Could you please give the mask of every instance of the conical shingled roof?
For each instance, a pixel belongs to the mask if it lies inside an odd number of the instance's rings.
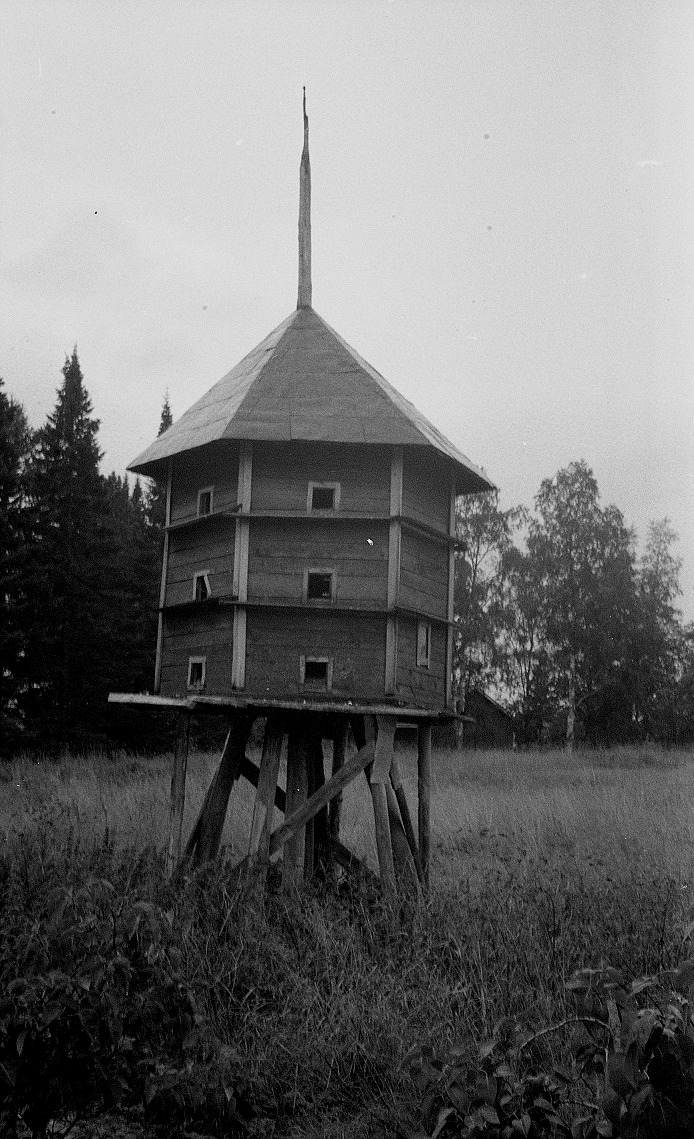
[[[346,343],[311,307],[298,308],[128,466],[130,470],[147,475],[158,473],[158,464],[173,456],[224,440],[293,441],[428,446],[453,461],[457,468],[459,491],[469,493],[490,489],[494,485],[408,401]]]

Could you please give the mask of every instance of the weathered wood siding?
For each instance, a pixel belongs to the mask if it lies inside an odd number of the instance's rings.
[[[322,611],[274,611],[249,608],[247,624],[246,692],[258,696],[300,696],[305,694],[300,683],[300,656],[333,658],[334,663],[331,697],[353,699],[357,697],[368,699],[383,699],[385,656],[385,616],[350,615],[346,621],[344,615]]]
[[[206,681],[204,691],[206,695],[228,695],[231,690],[231,671],[233,628],[232,609],[205,609],[201,606],[201,611],[165,616],[163,641],[161,685],[161,694],[167,696],[185,696],[189,694],[187,687],[189,656],[206,656]]]
[[[424,535],[412,532],[403,526],[401,541],[399,602],[402,606],[414,609],[427,615],[446,618],[448,594],[448,546]]]
[[[192,519],[197,516],[198,490],[214,485],[213,507],[215,512],[235,507],[237,500],[238,460],[238,443],[230,442],[226,447],[213,451],[203,450],[178,456],[174,463],[171,500],[171,524]]]
[[[391,448],[340,444],[254,443],[252,461],[251,510],[292,514],[292,518],[252,517],[243,524],[249,527],[245,676],[240,682],[249,696],[282,698],[316,694],[314,685],[301,686],[300,657],[329,658],[332,662],[332,699],[383,699],[385,692],[386,618],[391,520]],[[213,515],[232,509],[238,502],[239,447],[235,443],[224,450],[177,458],[173,472],[165,607],[188,603],[190,608],[163,614],[161,689],[163,695],[186,695],[189,657],[206,657],[205,694],[222,696],[232,691],[234,609],[193,602],[194,574],[207,571],[212,598],[232,598],[236,523],[233,516],[197,520],[198,491],[214,486]],[[447,617],[448,545],[396,521],[400,538],[394,572],[399,574],[392,603],[428,617]],[[445,706],[446,626],[432,621],[430,667],[417,667],[417,619],[393,612],[391,622],[397,624],[396,677],[392,692],[406,702],[432,708]],[[424,448],[405,448],[401,513],[445,534],[448,526],[450,487],[449,466]],[[339,483],[339,507],[333,512],[306,514],[309,483]],[[305,574],[310,569],[335,572],[335,598],[304,602]],[[343,516],[355,514],[365,516],[362,521]],[[263,609],[262,602],[280,603]],[[365,612],[379,608],[383,615]]]
[[[273,510],[306,513],[309,482],[336,482],[340,484],[340,512],[388,515],[390,496],[390,449],[371,445],[283,443],[264,444],[257,442],[254,446],[253,469],[252,510]]]
[[[431,651],[429,668],[417,666],[417,620],[400,614],[398,620],[397,663],[397,696],[407,702],[423,707],[440,708],[445,704],[445,679],[446,625],[431,622]]]
[[[223,449],[178,457],[174,464],[171,493],[171,522],[174,528],[170,532],[164,605],[169,606],[193,600],[193,580],[195,573],[208,570],[212,596],[231,595],[234,551],[234,521],[214,516],[233,507],[237,501],[238,461],[238,445],[234,443]],[[180,529],[175,528],[177,523],[190,522],[197,518],[198,491],[209,486],[213,487],[213,517]]]
[[[331,569],[336,573],[335,605],[359,605],[385,608],[387,592],[388,562],[388,523],[372,523],[318,520],[312,518],[306,522],[256,519],[251,520],[249,554],[248,595],[249,601],[272,599],[302,603],[305,570],[310,568]],[[327,602],[308,602],[312,608],[331,604]],[[283,620],[280,614],[275,620]]]
[[[447,534],[449,523],[450,489],[450,465],[433,452],[423,447],[417,448],[404,448],[403,493],[403,515],[411,517]]]
[[[232,591],[234,555],[235,525],[234,520],[215,518],[179,531],[170,531],[165,605],[172,605],[193,600],[193,580],[195,573],[208,570],[211,593],[213,597],[229,596]]]

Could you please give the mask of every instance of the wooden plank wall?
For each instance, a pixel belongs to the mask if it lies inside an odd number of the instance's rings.
[[[426,614],[447,619],[449,550],[448,546],[403,528],[401,543],[401,559],[399,601],[405,608],[412,608]]]
[[[161,679],[161,694],[167,696],[187,696],[188,661],[190,656],[202,656],[207,657],[205,695],[227,695],[231,690],[231,674],[233,627],[232,610],[204,610],[200,612],[186,613],[164,618],[164,628]]]
[[[248,577],[250,522],[248,517],[237,517],[235,525],[235,543],[233,573],[233,592],[241,604],[234,611],[233,628],[232,686],[239,691],[245,687],[246,631],[246,616],[245,603],[248,597]],[[238,488],[239,503],[244,514],[249,513],[251,505],[253,462],[253,444],[246,440],[240,443],[239,451]]]
[[[292,521],[253,519],[251,524],[248,585],[249,601],[272,599],[302,603],[304,572],[307,568],[336,569],[336,605],[379,605],[385,607],[388,575],[388,526],[386,522],[369,524],[348,522],[312,521],[302,525]],[[327,603],[308,603],[316,609]]]
[[[386,613],[388,601],[445,620],[448,613],[448,546],[396,523],[399,532],[397,590],[389,589],[389,556],[392,552],[392,448],[338,444],[253,444],[252,479],[247,479],[245,509],[295,512],[298,520],[218,518],[169,532],[166,605],[193,601],[193,574],[207,570],[213,597],[234,593],[235,534],[241,521],[248,529],[248,610],[236,613],[246,620],[245,677],[239,686],[240,660],[233,672],[234,610],[204,607],[163,617],[160,690],[163,695],[186,695],[189,656],[207,657],[205,692],[214,696],[231,692],[233,683],[258,696],[301,696],[300,655],[333,658],[333,697],[382,699],[386,682]],[[399,698],[427,707],[443,707],[446,695],[446,626],[433,621],[430,668],[416,665],[417,620],[391,615],[392,690]],[[239,446],[236,442],[223,451],[182,457],[176,461],[172,482],[171,523],[196,518],[198,489],[214,485],[214,513],[235,507],[239,494]],[[447,534],[450,520],[450,465],[422,448],[404,448],[401,512]],[[307,568],[336,570],[336,606],[384,607],[383,615],[334,612],[330,602],[312,602],[304,609],[259,610],[251,603],[272,600],[301,606]],[[381,515],[379,522],[334,521],[315,516],[301,524],[298,517],[306,515],[308,482],[339,482],[340,500],[338,514]]]
[[[403,492],[403,514],[411,517],[447,534],[449,529],[450,471],[451,465],[433,452],[423,447],[415,448],[407,446],[404,450]]]
[[[212,597],[231,595],[233,582],[235,521],[222,518],[205,522],[178,532],[174,530],[169,533],[169,545],[165,605],[172,605],[193,600],[193,578],[195,573],[208,570]]]
[[[417,619],[400,615],[398,622],[398,631],[397,696],[407,702],[424,707],[439,708],[444,706],[446,686],[445,680],[446,662],[446,626],[432,622],[431,631],[431,655],[429,668],[421,667],[416,665],[417,639]]]
[[[238,447],[237,442],[230,442],[222,450],[207,452],[203,450],[190,454],[185,454],[177,457],[174,464],[171,501],[171,524],[192,519],[197,516],[197,496],[200,489],[214,485],[213,507],[215,512],[234,507],[237,501]]]
[[[385,667],[384,686],[386,695],[395,695],[397,686],[397,651],[398,619],[395,611],[399,601],[399,591],[401,560],[401,548],[402,526],[400,518],[403,505],[403,447],[392,447],[391,452],[391,467],[389,512],[388,585],[387,598],[388,618],[386,628]]]
[[[339,482],[341,487],[340,512],[387,515],[389,511],[390,491],[390,449],[371,445],[276,443],[270,444],[254,443],[252,510],[274,510],[306,512],[309,482]]]
[[[257,695],[296,696],[305,694],[300,685],[300,655],[334,658],[332,696],[351,699],[357,694],[365,698],[382,698],[385,661],[385,616],[350,614],[346,620],[344,615],[322,611],[265,611],[249,608],[247,620],[246,688]]]

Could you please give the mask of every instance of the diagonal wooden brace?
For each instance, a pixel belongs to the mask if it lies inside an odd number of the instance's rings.
[[[362,748],[320,788],[312,795],[302,807],[291,813],[270,837],[270,855],[275,854],[299,828],[304,826],[367,766],[374,758],[374,743],[368,743]]]
[[[397,759],[393,757],[390,773],[391,782],[396,798],[403,827],[419,881],[421,886],[425,886],[424,874],[413,825]]]

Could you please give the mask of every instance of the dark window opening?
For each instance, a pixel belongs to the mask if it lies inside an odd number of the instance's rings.
[[[306,596],[306,600],[332,600],[333,594],[333,572],[309,571],[307,575]]]
[[[318,482],[310,481],[308,485],[307,511],[338,511],[340,504],[340,483]]]
[[[213,488],[204,488],[198,492],[198,516],[202,517],[212,513],[213,495]]]
[[[305,682],[318,682],[327,685],[328,677],[328,660],[317,660],[307,659],[305,665],[304,678]]]
[[[194,575],[194,595],[195,601],[200,602],[207,600],[211,594],[209,580],[206,573],[202,572]]]
[[[197,689],[204,688],[205,680],[206,658],[189,658],[188,675],[188,688]]]
[[[314,486],[312,489],[311,502],[311,510],[332,510],[335,506],[335,487],[331,486]]]

